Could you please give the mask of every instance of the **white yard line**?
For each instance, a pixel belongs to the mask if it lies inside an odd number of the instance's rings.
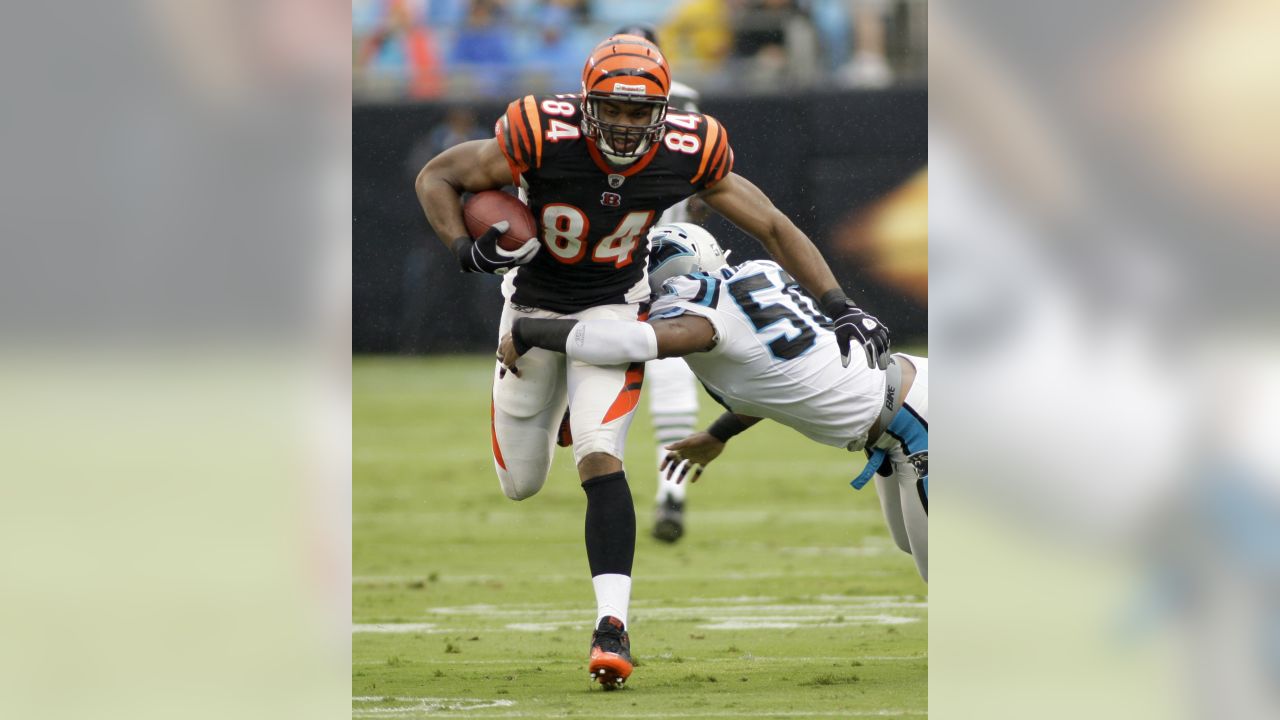
[[[738,596],[730,598],[696,598],[713,604],[669,606],[654,601],[636,602],[633,615],[638,621],[694,622],[698,628],[712,630],[789,629],[800,627],[831,627],[865,625],[894,625],[918,622],[922,619],[916,613],[927,614],[928,604],[909,596],[871,596],[850,598],[825,595],[816,598],[824,602],[779,603],[775,596]],[[425,608],[424,615],[440,622],[405,621],[401,622],[365,621],[353,624],[352,633],[449,634],[488,632],[503,630],[522,632],[552,632],[564,629],[589,629],[590,623],[580,606],[563,606],[546,603],[503,604],[481,604]],[[477,620],[489,623],[484,625],[471,624]]]
[[[489,701],[424,698],[420,704],[401,707],[367,708],[353,708],[353,717],[410,717],[420,715],[429,715],[433,717],[486,718],[546,718],[579,717],[579,713],[533,712],[511,711],[495,713],[487,712],[483,713],[471,712],[466,707],[452,708],[443,708],[438,703],[494,703],[483,707],[511,707],[515,702],[505,700]],[[829,711],[788,711],[784,710],[762,711],[715,711],[627,712],[624,708],[611,709],[608,716],[612,718],[699,718],[732,716],[738,718],[765,717],[918,717],[927,716],[927,711],[912,711],[897,709],[885,709],[874,711],[833,710]],[[415,698],[395,698],[396,701],[413,702]]]
[[[441,712],[510,707],[515,705],[514,701],[501,699],[495,700],[468,698],[453,698],[364,696],[352,698],[353,704],[376,704],[382,707],[353,707],[353,717],[397,717],[418,714],[428,714],[435,715]],[[390,706],[387,701],[396,703]],[[468,712],[467,717],[473,716]]]
[[[762,616],[742,615],[694,625],[698,629],[711,631],[845,627],[864,625],[899,625],[920,622],[920,618],[915,618],[884,614],[870,615],[848,615],[837,621],[829,616]],[[531,623],[509,623],[498,626],[443,627],[428,623],[369,623],[352,625],[352,634],[442,634],[446,635],[487,633],[506,631],[538,633],[555,632],[562,630],[590,630],[592,623],[580,619]]]
[[[927,661],[927,655],[894,656],[824,656],[820,657],[808,656],[762,656],[756,655],[732,657],[710,658],[695,657],[679,655],[680,664],[736,664],[742,666],[757,664],[780,663],[849,662],[853,661],[866,662],[892,662]],[[581,665],[581,659],[568,659],[526,658],[513,657],[501,659],[469,660],[453,659],[430,659],[424,664],[435,665],[483,665],[504,666],[516,668],[527,666]],[[386,660],[361,660],[351,663],[358,666],[384,666],[388,664]],[[657,655],[649,658],[650,662],[657,663],[672,660],[672,656]]]
[[[417,633],[430,633],[453,632],[449,630],[440,629],[435,623],[368,623],[366,624],[352,624],[352,633],[381,633],[394,634]]]
[[[508,582],[524,578],[493,574],[440,574],[432,581],[428,575],[361,575],[352,577],[352,586],[397,585],[415,583],[477,584],[495,581]],[[832,572],[828,570],[799,572],[787,571],[766,571],[720,572],[715,574],[714,580],[758,580],[819,577],[828,578],[832,576]],[[692,572],[687,573],[644,575],[642,579],[647,582],[677,582],[708,579],[707,572]],[[570,574],[547,574],[528,579],[544,584],[569,582],[584,583],[584,576],[578,573]],[[884,554],[883,550],[875,548],[829,548],[830,555],[877,555]],[[783,549],[788,554],[804,555],[809,554],[818,555],[817,549],[801,548]]]

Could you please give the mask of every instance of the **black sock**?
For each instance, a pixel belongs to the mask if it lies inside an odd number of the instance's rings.
[[[585,539],[591,575],[612,574],[631,575],[636,537],[636,522],[633,502],[624,470],[588,479],[581,484],[587,496],[587,505],[585,523]]]

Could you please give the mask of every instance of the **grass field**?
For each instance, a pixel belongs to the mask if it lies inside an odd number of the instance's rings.
[[[567,449],[559,450],[548,482],[539,495],[517,504],[505,498],[493,473],[488,426],[490,362],[488,357],[423,358],[356,358],[353,368],[353,717],[467,717],[715,718],[921,716],[927,713],[927,592],[909,557],[897,550],[887,535],[873,488],[855,492],[847,485],[863,457],[812,443],[789,429],[767,422],[738,437],[689,492],[686,537],[672,547],[649,538],[655,478],[654,446],[645,397],[630,434],[626,463],[636,504],[638,531],[630,628],[636,670],[623,691],[606,693],[587,679],[586,660],[595,609],[583,542],[584,499]],[[702,420],[714,418],[719,408],[706,398]]]

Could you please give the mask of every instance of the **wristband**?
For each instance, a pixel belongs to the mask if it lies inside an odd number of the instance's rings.
[[[835,319],[844,313],[844,311],[851,303],[841,288],[835,288],[824,293],[820,299],[819,304],[825,314],[832,319]]]
[[[564,353],[568,337],[578,323],[577,320],[559,319],[519,318],[512,325],[512,340],[517,354],[524,355],[532,346]]]
[[[727,443],[729,439],[747,429],[749,426],[737,417],[736,413],[726,412],[720,416],[707,428],[706,432],[722,443]]]
[[[465,272],[472,272],[475,270],[471,255],[471,247],[474,242],[469,236],[462,236],[455,239],[451,244],[451,248],[458,260],[461,268]]]

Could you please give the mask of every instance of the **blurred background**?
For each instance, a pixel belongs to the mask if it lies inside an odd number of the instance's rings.
[[[934,501],[930,617],[930,713],[939,718],[1280,718],[1280,452],[1275,437],[1280,396],[1280,242],[1280,81],[1280,4],[1247,0],[1088,2],[974,0],[930,5],[930,261]]]
[[[646,2],[616,2],[605,0],[353,0],[353,90],[357,101],[490,98],[574,91],[585,59],[595,44],[621,26],[639,23],[653,26],[678,79],[706,93],[761,94],[814,89],[875,88],[923,80],[926,72],[926,3],[922,0],[650,0]]]
[[[494,346],[501,303],[497,279],[463,276],[445,245],[435,239],[413,193],[413,179],[434,155],[458,142],[492,136],[492,125],[509,101],[529,93],[578,92],[583,62],[593,46],[622,26],[640,23],[654,27],[676,79],[700,92],[699,108],[724,123],[735,151],[735,171],[760,186],[821,248],[848,291],[887,323],[902,343],[922,345],[927,331],[926,6],[919,1],[809,0],[659,0],[643,3],[560,0],[357,0],[353,5],[353,350],[358,353],[486,352]],[[741,260],[765,256],[758,243],[714,215],[705,225]]]

